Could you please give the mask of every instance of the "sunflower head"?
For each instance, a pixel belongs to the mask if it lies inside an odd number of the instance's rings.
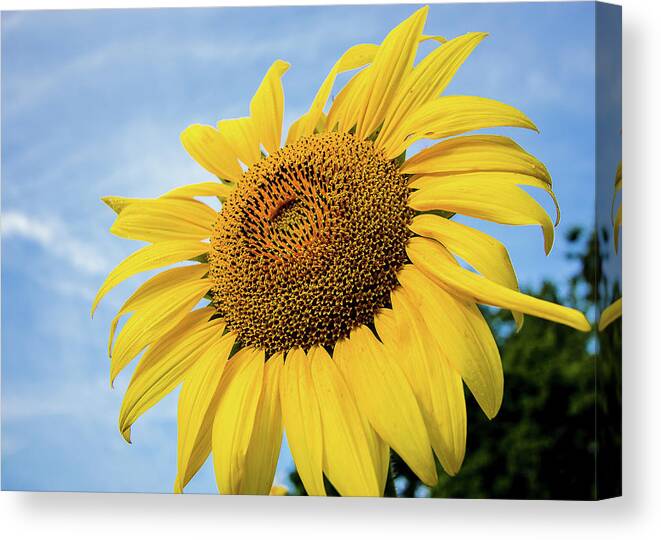
[[[412,232],[406,227],[414,214],[407,204],[409,190],[405,176],[368,141],[357,139],[353,134],[332,132],[304,137],[261,160],[247,171],[214,223],[209,257],[213,302],[230,328],[236,330],[241,343],[274,352],[320,345],[331,348],[338,339],[348,337],[351,328],[372,322],[376,310],[389,305],[389,294],[397,285],[396,273],[406,261],[405,245]]]
[[[547,192],[556,204],[547,167],[507,137],[464,133],[501,126],[537,129],[522,111],[487,98],[442,95],[455,73],[486,34],[474,32],[450,40],[422,34],[428,8],[420,9],[392,30],[380,44],[359,44],[342,55],[321,85],[309,110],[291,126],[281,148],[284,95],[281,79],[290,66],[280,59],[272,64],[249,104],[250,116],[217,122],[217,126],[192,125],[181,134],[182,143],[191,156],[213,176],[208,182],[184,186],[155,199],[105,198],[118,215],[110,231],[120,236],[148,243],[113,269],[99,291],[93,306],[113,287],[134,274],[176,264],[145,282],[124,304],[112,322],[110,335],[111,379],[142,353],[120,410],[119,428],[127,439],[137,418],[180,384],[178,462],[175,491],[181,491],[211,453],[220,493],[270,493],[284,431],[307,493],[325,495],[325,478],[342,495],[383,495],[392,448],[426,484],[437,482],[436,459],[451,476],[459,471],[465,451],[466,429],[465,384],[489,418],[496,414],[502,401],[503,377],[498,348],[477,304],[486,304],[511,310],[518,327],[527,313],[588,331],[586,318],[574,310],[521,294],[506,247],[495,239],[450,217],[458,214],[505,224],[541,226],[547,253],[552,247],[554,226],[546,211],[521,186],[531,186]],[[355,72],[327,107],[337,74]],[[420,41],[435,40],[433,51],[415,64]],[[419,139],[436,141],[416,155],[406,156],[408,148]],[[198,199],[211,196],[222,202],[219,212]],[[120,318],[130,315],[115,338]]]

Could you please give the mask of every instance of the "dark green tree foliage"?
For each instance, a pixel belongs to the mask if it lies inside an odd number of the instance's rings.
[[[517,334],[497,332],[505,376],[503,405],[495,419],[489,421],[472,398],[468,398],[468,433],[466,459],[458,475],[450,477],[439,470],[439,484],[430,491],[433,496],[475,498],[565,499],[593,498],[595,453],[594,432],[594,356],[588,353],[588,335],[543,320],[527,317],[523,329]],[[561,301],[554,284],[547,283],[534,295],[556,302]],[[508,314],[502,311],[487,316],[493,328],[499,330],[509,325]]]
[[[598,498],[605,498],[618,496],[622,495],[622,395],[621,391],[622,375],[622,319],[618,319],[606,328],[600,335],[600,344],[596,375],[598,396],[597,401],[597,415],[596,419],[598,448],[597,461],[597,483],[596,490]]]
[[[596,366],[597,402],[597,414],[595,419],[597,432],[597,441],[596,490],[598,499],[622,495],[622,394],[621,390],[622,378],[622,318],[612,323],[599,334],[598,361]],[[621,285],[621,268],[617,268],[615,272],[603,272],[602,267],[614,254],[609,229],[601,228],[601,243],[594,241],[594,248],[598,251],[593,259],[599,262],[597,266],[597,277],[598,289],[595,293],[596,302],[602,309],[622,296]]]
[[[515,334],[511,316],[508,311],[487,309],[484,313],[496,337],[501,354],[505,376],[503,407],[493,421],[489,421],[467,391],[468,429],[466,457],[462,468],[455,477],[450,477],[439,467],[439,483],[433,488],[424,487],[397,454],[392,454],[392,470],[398,497],[425,496],[455,498],[580,499],[594,499],[597,493],[595,482],[595,460],[597,451],[595,437],[595,407],[617,408],[619,403],[595,401],[595,369],[598,347],[593,333],[583,333],[567,327],[532,317],[526,317],[523,329]],[[574,248],[567,258],[577,263],[577,273],[566,283],[545,282],[538,290],[527,291],[532,295],[555,302],[569,304],[586,311],[593,307],[596,292],[592,284],[598,268],[595,237],[575,228],[567,237]],[[304,493],[299,478],[294,470],[291,479],[299,493]],[[604,448],[613,448],[611,435]]]

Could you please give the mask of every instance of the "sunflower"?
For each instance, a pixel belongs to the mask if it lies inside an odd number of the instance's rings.
[[[284,147],[281,142],[284,97],[281,79],[290,66],[279,59],[271,66],[252,99],[249,117],[219,121],[217,126],[191,125],[180,135],[184,148],[215,180],[178,188],[156,199],[104,198],[118,215],[110,231],[118,236],[149,243],[118,264],[102,285],[92,307],[118,283],[138,273],[186,262],[157,274],[136,290],[112,320],[110,340],[111,380],[143,351],[125,394],[118,428],[128,441],[133,423],[179,384],[177,492],[181,492],[211,453],[219,492],[226,494],[269,494],[285,431],[296,468],[309,495],[325,495],[327,482],[342,495],[382,496],[388,475],[390,448],[397,453],[426,485],[437,483],[436,457],[447,474],[457,474],[464,456],[467,427],[464,382],[488,417],[495,417],[503,396],[503,373],[497,346],[477,304],[510,309],[519,328],[526,313],[587,331],[590,325],[579,311],[521,294],[506,247],[488,235],[451,219],[455,213],[509,225],[540,225],[547,254],[553,243],[554,225],[544,209],[521,186],[538,187],[554,197],[547,167],[506,136],[459,135],[468,131],[505,126],[537,129],[522,112],[494,100],[468,96],[440,96],[466,58],[487,34],[471,33],[449,40],[422,34],[428,8],[422,8],[392,30],[381,44],[357,44],[342,55],[323,82],[309,110],[290,127]],[[354,70],[353,75],[324,113],[337,74]],[[411,157],[405,157],[408,146],[421,139],[441,140]],[[432,39],[435,48],[414,66],[419,42]],[[206,196],[221,200],[220,212],[198,199]],[[130,314],[128,319],[112,344],[120,317]]]
[[[617,168],[615,177],[613,198],[611,208],[611,220],[613,228],[613,242],[615,253],[619,253],[620,235],[620,231],[622,224],[622,204],[621,199],[616,213],[615,210],[615,204],[618,197],[618,194],[622,192],[623,183],[622,174],[622,163],[620,162]],[[622,317],[622,298],[620,297],[609,305],[602,311],[598,324],[598,330],[602,331],[617,319]]]

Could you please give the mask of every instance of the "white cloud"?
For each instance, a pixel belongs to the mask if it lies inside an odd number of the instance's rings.
[[[72,236],[63,224],[57,220],[33,217],[19,211],[10,210],[2,213],[1,229],[3,238],[16,238],[33,242],[40,246],[46,252],[58,258],[66,260],[75,269],[85,274],[93,275],[104,274],[108,268],[108,261],[92,246],[88,245]]]
[[[60,381],[47,391],[49,399],[43,400],[41,392],[34,392],[33,388],[14,387],[7,389],[7,393],[3,400],[3,417],[5,421],[20,421],[31,418],[65,415],[72,415],[79,419],[89,421],[92,416],[100,416],[107,413],[114,404],[110,393],[107,379],[100,378],[94,381],[86,380],[77,381],[73,380],[67,381],[64,387]],[[85,406],[81,407],[82,402]]]
[[[331,39],[336,40],[353,35],[351,25],[345,22],[338,24],[331,22],[321,27],[308,28],[304,26],[294,35],[286,33],[262,36],[258,41],[238,42],[232,39],[213,42],[201,40],[180,41],[174,42],[167,37],[157,35],[142,36],[138,39],[115,41],[81,53],[43,73],[30,71],[19,71],[6,81],[7,101],[6,113],[12,115],[26,111],[48,98],[68,81],[77,80],[89,80],[107,73],[124,70],[130,65],[160,65],[167,69],[175,62],[212,64],[216,70],[222,65],[239,66],[267,58],[275,60],[274,51],[281,56],[292,52],[301,57],[301,43],[306,43],[303,53],[309,61],[316,60],[319,53]],[[362,32],[370,27],[362,24]]]
[[[52,383],[48,389],[38,388],[32,384],[24,386],[20,383],[8,389],[3,399],[3,420],[8,421],[21,421],[26,419],[65,415],[83,421],[105,421],[109,416],[114,421],[127,385],[128,373],[122,374],[121,380],[117,381],[114,389],[110,387],[108,374],[104,372],[99,376],[92,378],[78,378],[72,369],[68,372],[63,372],[60,377],[53,378]],[[178,391],[173,391],[161,403],[149,410],[148,417],[149,423],[166,422],[175,422]],[[48,394],[48,400],[42,399],[46,390]]]

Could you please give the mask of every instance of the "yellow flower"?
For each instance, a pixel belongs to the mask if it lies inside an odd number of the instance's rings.
[[[179,188],[156,199],[105,198],[118,215],[110,231],[119,236],[149,243],[115,267],[101,287],[93,306],[115,285],[134,274],[186,261],[194,262],[165,271],[148,280],[128,299],[111,325],[111,378],[145,349],[127,390],[118,420],[121,432],[128,440],[133,422],[181,383],[178,414],[178,470],[174,490],[181,491],[211,453],[220,493],[270,493],[284,430],[298,471],[309,495],[325,495],[324,475],[341,495],[383,495],[392,447],[426,485],[437,483],[436,456],[448,474],[456,474],[464,458],[466,431],[465,383],[489,419],[497,414],[503,395],[503,372],[496,343],[477,305],[484,304],[511,310],[519,327],[526,313],[587,331],[590,325],[580,312],[520,293],[506,247],[488,235],[449,218],[456,213],[505,224],[541,226],[547,253],[553,244],[554,225],[542,207],[519,186],[537,186],[553,196],[550,175],[543,164],[507,137],[482,135],[453,137],[468,131],[503,126],[537,129],[522,112],[491,99],[463,96],[440,96],[465,59],[487,34],[471,33],[447,41],[423,35],[426,6],[393,29],[380,45],[364,44],[351,47],[336,63],[318,91],[310,109],[290,127],[285,147],[280,147],[284,99],[281,78],[290,66],[279,59],[271,66],[251,102],[249,117],[220,121],[217,127],[194,125],[182,132],[182,144],[199,164],[220,179]],[[357,71],[324,113],[337,73]],[[419,139],[443,140],[407,159],[406,148]],[[430,38],[438,42],[434,50],[414,66],[419,43]],[[195,198],[215,196],[223,203],[220,213]],[[119,317],[131,313],[129,318],[112,344]],[[457,257],[471,265],[475,272],[458,265]]]

